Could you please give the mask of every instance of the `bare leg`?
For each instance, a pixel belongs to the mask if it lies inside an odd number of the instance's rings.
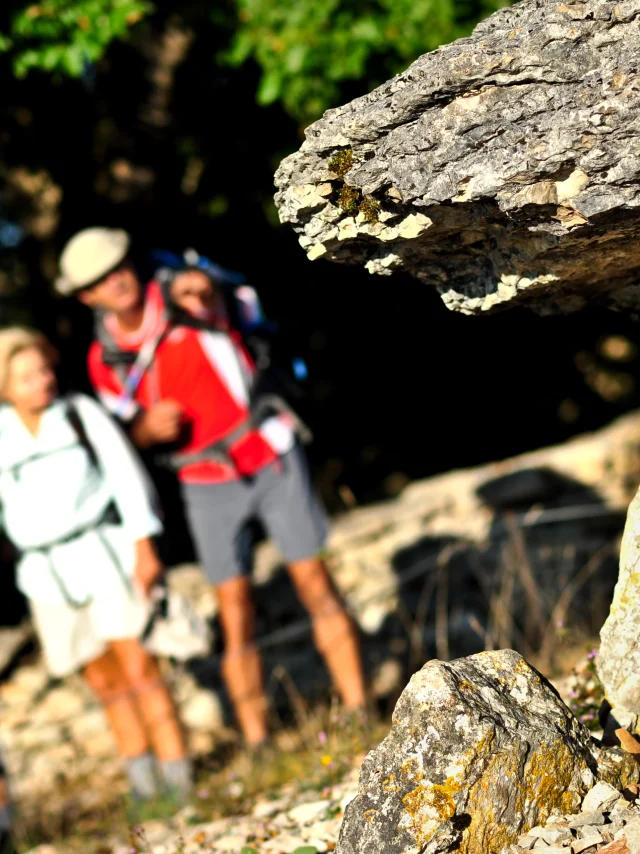
[[[231,579],[216,587],[219,606],[220,622],[223,635],[225,651],[222,667],[222,674],[242,732],[247,743],[251,745],[260,744],[268,738],[267,704],[263,686],[262,662],[257,649],[254,645],[254,607],[250,580],[245,577]]]
[[[143,725],[155,754],[161,760],[169,760],[184,759],[186,752],[183,734],[172,699],[155,660],[145,649],[137,639],[124,639],[110,642],[111,650],[125,676],[138,715]]]
[[[109,650],[99,658],[89,663],[83,670],[83,675],[103,705],[105,714],[113,732],[120,754],[126,758],[136,757],[149,752],[150,743],[144,723],[140,716],[127,679],[115,655]]]
[[[341,601],[334,584],[322,560],[315,557],[295,562],[289,566],[289,572],[299,597],[312,617],[315,643],[325,662],[345,707],[351,711],[365,706],[366,694],[359,644],[355,628]]]

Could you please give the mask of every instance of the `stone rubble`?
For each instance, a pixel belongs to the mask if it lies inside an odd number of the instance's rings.
[[[623,788],[639,783],[640,768],[631,756],[619,750],[603,750],[562,701],[550,683],[512,649],[481,653],[448,662],[430,661],[412,677],[395,708],[391,731],[378,747],[366,756],[360,773],[358,795],[347,807],[336,854],[446,854],[457,849],[467,854],[498,854],[530,827],[542,827],[553,814],[573,813],[598,781]],[[594,825],[577,828],[576,837],[585,850],[595,845],[601,820],[593,818]],[[537,836],[527,836],[526,846],[557,844],[567,833],[543,831]],[[589,813],[597,809],[597,796],[592,794]]]
[[[578,813],[564,816],[557,814],[551,815],[545,825],[532,827],[516,841],[503,849],[503,854],[525,854],[529,852],[542,852],[548,854],[592,854],[599,852],[606,854],[640,854],[640,788],[636,785],[631,785],[622,792],[604,782],[598,782],[587,794]]]
[[[195,808],[187,807],[171,821],[150,821],[142,823],[134,832],[136,847],[128,847],[128,840],[115,836],[105,841],[103,850],[121,854],[139,851],[145,854],[203,854],[210,851],[219,854],[239,854],[245,846],[273,854],[291,854],[301,847],[314,847],[319,854],[335,850],[344,809],[357,793],[357,769],[341,782],[318,797],[319,792],[303,794],[296,788],[290,786],[275,800],[258,801],[249,814],[221,819],[210,822],[194,822]],[[62,846],[42,845],[32,849],[28,854],[65,854]]]

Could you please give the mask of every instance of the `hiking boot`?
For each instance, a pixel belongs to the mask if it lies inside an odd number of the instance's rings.
[[[250,770],[259,772],[267,769],[272,765],[276,758],[278,750],[272,739],[268,738],[261,742],[256,744],[247,744],[245,750],[246,759]]]
[[[270,737],[258,743],[246,745],[246,750],[249,757],[252,761],[261,762],[272,757],[276,749],[273,741]]]
[[[371,726],[373,722],[373,717],[368,707],[364,706],[351,710],[344,710],[340,716],[340,725],[350,732],[357,733],[366,732]]]
[[[173,800],[181,807],[186,805],[193,793],[193,765],[189,758],[186,757],[174,760],[159,760],[158,765],[164,791],[169,799]]]

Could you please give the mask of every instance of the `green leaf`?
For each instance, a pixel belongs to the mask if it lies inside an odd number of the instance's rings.
[[[296,849],[292,854],[317,854],[317,848],[313,846],[303,846]]]
[[[257,101],[262,105],[268,105],[274,102],[280,97],[282,89],[282,73],[279,68],[275,68],[266,72],[261,79],[257,94]]]
[[[154,8],[147,0],[31,0],[12,16],[10,24],[10,38],[0,34],[0,51],[12,50],[13,69],[16,75],[22,77],[31,69],[38,69],[50,72],[60,72],[72,77],[82,76],[86,61],[96,61],[100,59],[111,42],[119,38],[125,38],[133,25]]]
[[[307,54],[307,46],[303,44],[295,44],[286,52],[285,61],[285,68],[288,73],[295,74],[302,70]]]
[[[259,854],[259,852],[255,849],[251,847],[246,847],[246,846],[241,849],[241,854]]]
[[[75,45],[66,50],[61,57],[61,67],[69,76],[76,77],[81,77],[84,72],[87,56],[81,46]]]
[[[230,49],[223,55],[224,61],[233,66],[241,65],[249,58],[254,48],[254,42],[252,37],[246,33],[241,33],[235,37]]]

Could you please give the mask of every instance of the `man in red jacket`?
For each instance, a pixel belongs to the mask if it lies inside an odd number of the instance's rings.
[[[198,557],[209,580],[215,585],[224,642],[223,676],[247,744],[260,745],[268,740],[267,710],[263,686],[261,660],[254,642],[254,610],[250,580],[251,552],[248,523],[257,517],[283,553],[296,591],[312,617],[315,643],[326,663],[346,709],[364,708],[365,692],[357,633],[319,556],[327,536],[327,518],[311,483],[309,472],[287,414],[270,417],[255,428],[249,426],[249,386],[256,369],[237,332],[230,325],[218,301],[214,281],[193,269],[173,278],[171,299],[193,317],[208,316],[212,323],[204,327],[169,324],[159,283],[151,282],[144,291],[129,258],[129,236],[122,231],[92,227],[72,237],[60,258],[61,276],[56,283],[59,293],[75,295],[98,314],[97,337],[89,352],[89,375],[106,408],[130,425],[130,437],[140,449],[173,442],[179,444],[178,476]],[[207,455],[207,449],[222,445],[226,453]]]

